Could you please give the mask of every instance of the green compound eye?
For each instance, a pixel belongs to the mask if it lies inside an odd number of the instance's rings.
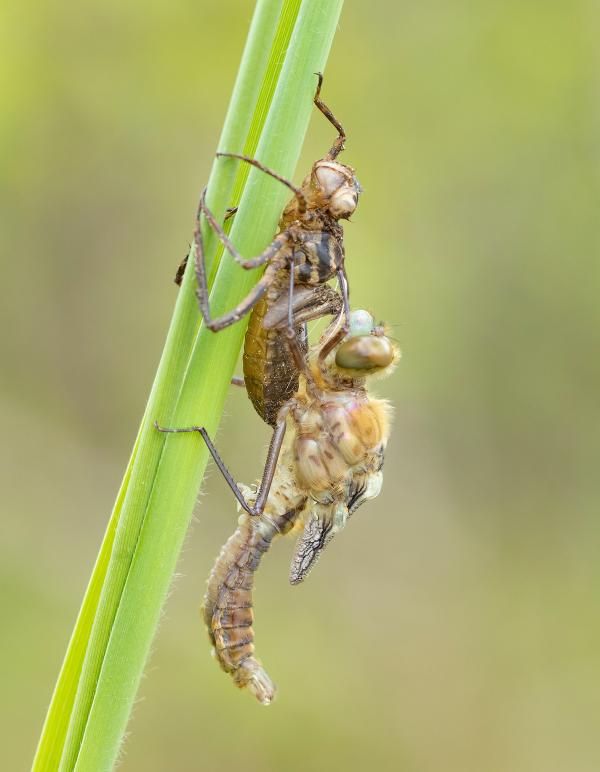
[[[390,341],[386,337],[370,335],[364,335],[350,338],[337,349],[335,361],[337,366],[343,369],[361,371],[366,373],[388,367],[394,360],[394,350]]]
[[[375,325],[373,317],[368,311],[361,309],[351,312],[349,324],[349,337],[370,335],[373,331]]]

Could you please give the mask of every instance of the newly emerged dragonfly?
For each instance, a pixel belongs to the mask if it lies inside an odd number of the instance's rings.
[[[244,380],[249,397],[262,419],[274,426],[280,406],[297,391],[298,370],[282,337],[294,333],[302,350],[307,351],[306,322],[324,316],[345,313],[345,332],[349,312],[348,285],[344,263],[343,231],[340,221],[349,218],[356,209],[360,187],[353,168],[335,160],[344,147],[346,136],[343,127],[320,98],[322,79],[320,73],[314,103],[338,131],[338,136],[328,153],[314,164],[299,188],[255,159],[232,153],[217,153],[217,156],[241,159],[279,180],[294,192],[294,196],[284,209],[274,240],[259,256],[247,259],[241,256],[205,203],[204,193],[201,198],[194,237],[198,300],[206,324],[213,331],[221,330],[251,312],[244,350]],[[246,269],[267,265],[263,275],[247,296],[231,311],[215,319],[211,317],[200,219],[202,213],[229,253]],[[340,293],[335,292],[326,282],[335,277],[339,280]]]
[[[294,337],[289,338],[290,351],[301,374],[298,391],[281,407],[262,480],[255,492],[237,486],[210,442],[211,453],[245,512],[240,516],[238,528],[222,549],[209,579],[204,608],[204,617],[218,662],[240,688],[247,687],[263,705],[270,703],[275,693],[274,685],[254,653],[252,597],[253,577],[262,556],[268,549],[274,536],[294,530],[300,531],[290,571],[290,580],[294,585],[305,578],[330,538],[342,528],[355,510],[365,501],[378,495],[381,488],[383,457],[390,426],[390,407],[386,401],[369,396],[365,383],[371,376],[389,374],[398,359],[399,352],[380,326],[375,325],[372,316],[364,311],[355,311],[350,318],[349,332],[342,338],[339,333],[340,319],[328,329],[309,357],[305,356]],[[206,434],[200,426],[166,431],[200,431],[206,440]]]

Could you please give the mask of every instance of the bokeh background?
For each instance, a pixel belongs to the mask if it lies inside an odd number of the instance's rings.
[[[286,585],[291,543],[278,542],[261,567],[256,595],[258,650],[279,686],[279,700],[267,710],[234,689],[212,660],[198,610],[211,562],[235,524],[235,507],[214,468],[209,474],[135,708],[122,758],[123,770],[373,770],[416,772],[596,772],[600,767],[600,527],[598,518],[600,270],[598,255],[600,6],[590,0],[498,0],[346,3],[326,74],[324,96],[349,129],[346,161],[356,167],[365,192],[346,238],[352,298],[392,324],[405,356],[395,376],[377,388],[397,406],[383,494],[356,516],[303,587]],[[2,440],[1,647],[3,770],[28,769],[53,686],[149,391],[175,298],[174,270],[188,248],[196,201],[211,164],[253,7],[242,0],[54,3],[6,1],[1,12],[0,120],[2,299]],[[254,478],[267,436],[242,393],[232,393],[218,443],[240,479]],[[296,178],[330,145],[331,129],[315,114]]]

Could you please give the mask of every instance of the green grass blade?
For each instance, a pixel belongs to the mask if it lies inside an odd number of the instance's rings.
[[[59,676],[45,721],[33,766],[33,770],[54,770],[58,767],[73,705],[86,649],[113,546],[115,533],[138,444],[137,440],[120,488],[84,598]]]
[[[87,646],[109,563],[118,522],[128,486],[141,434],[141,428],[118,495],[90,581],[88,585],[46,717],[33,765],[34,772],[48,772],[58,769],[72,712]],[[263,1],[257,4],[219,145],[240,151],[244,148],[254,115],[262,78],[268,64],[269,46],[264,43],[274,38],[278,23],[282,2]],[[160,389],[167,378],[183,377],[192,349],[199,324],[195,301],[189,294],[182,293],[174,316],[153,390],[153,394]],[[219,210],[228,205],[236,176],[235,171],[221,167],[216,174],[211,175],[211,204]],[[215,252],[215,241],[211,234],[206,234],[208,265]],[[147,423],[144,416],[142,427]]]
[[[97,573],[104,576],[90,636],[83,635],[72,661],[77,665],[83,645],[87,644],[76,697],[71,714],[53,700],[55,723],[48,721],[44,731],[56,729],[68,714],[69,722],[60,770],[109,770],[114,763],[200,485],[207,457],[201,438],[195,435],[165,437],[154,430],[150,422],[156,417],[164,424],[181,425],[202,422],[211,433],[215,433],[244,331],[244,324],[215,335],[199,326],[191,271],[187,271],[132,463],[112,548],[104,541],[111,558]],[[288,176],[293,173],[312,108],[315,71],[323,69],[342,3],[317,0],[290,0],[282,3],[259,3],[252,30],[256,33],[258,15],[277,10],[277,23],[262,40],[264,66],[249,74],[242,65],[238,81],[241,100],[253,92],[253,112],[240,118],[243,137],[222,136],[221,149],[250,151],[254,143],[259,158]],[[258,253],[271,238],[288,192],[269,177],[227,159],[215,165],[209,184],[209,203],[219,213],[241,192],[240,209],[233,222],[232,237],[245,255]],[[216,313],[234,305],[256,280],[256,274],[244,273],[230,260],[220,261],[211,299]],[[56,742],[43,736],[34,769],[56,769]],[[216,253],[216,245],[207,232],[207,251],[212,258]],[[78,668],[67,668],[69,654],[61,675],[74,676]],[[244,59],[247,66],[253,41],[251,33]],[[60,680],[55,696],[60,694]]]

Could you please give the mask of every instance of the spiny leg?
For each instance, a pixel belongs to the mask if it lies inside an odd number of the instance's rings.
[[[197,280],[197,289],[196,293],[204,320],[209,329],[215,331],[220,330],[236,322],[244,314],[238,315],[239,306],[231,312],[216,319],[212,319],[210,309],[209,296],[204,247],[201,224],[201,213],[205,214],[210,225],[214,227],[219,237],[224,236],[224,245],[233,249],[234,258],[238,253],[233,246],[216,221],[214,217],[204,202],[205,189],[201,196],[193,239],[194,249],[194,267]],[[259,259],[267,261],[273,259],[281,248],[282,244],[288,239],[278,238],[261,255],[253,259],[259,264]],[[245,313],[255,304],[264,290],[270,283],[265,284],[263,280],[270,273],[267,270],[252,292],[262,288],[261,292],[249,304]]]
[[[278,256],[287,243],[287,232],[281,235],[258,257],[253,259],[259,264],[258,260],[268,262],[267,268],[261,278],[244,299],[231,311],[215,319],[211,318],[205,260],[204,245],[199,219],[194,234],[194,263],[197,280],[197,295],[201,311],[206,324],[212,331],[219,331],[233,324],[250,311],[274,280],[278,271],[285,263],[285,258]]]
[[[183,259],[178,267],[174,280],[174,282],[177,286],[181,286],[185,270],[186,269],[189,257],[189,252]],[[206,186],[202,193],[202,194],[199,206],[197,211],[196,220],[198,220],[200,216],[200,212],[203,211],[203,204],[206,208],[207,219],[212,225],[212,220],[214,220],[214,216],[205,204],[205,200]],[[224,221],[226,221],[232,217],[237,213],[238,207],[231,207],[226,210]],[[218,236],[220,229],[218,228],[214,228]]]
[[[230,240],[225,232],[216,219],[212,212],[208,207],[205,200],[206,192],[206,188],[204,188],[200,200],[197,215],[197,226],[199,226],[201,213],[203,213],[206,219],[227,251],[232,255],[237,262],[243,263],[244,259]]]
[[[288,246],[289,242],[293,240],[293,235],[291,230],[281,232],[264,251],[259,255],[253,258],[244,259],[241,264],[244,269],[253,269],[258,267],[273,260]]]
[[[268,247],[260,254],[255,257],[246,259],[241,255],[231,241],[206,204],[205,199],[204,190],[200,203],[198,213],[198,220],[201,212],[204,214],[208,222],[225,248],[234,258],[241,265],[246,269],[252,269],[260,266],[274,258],[281,249],[286,245],[290,238],[290,233],[285,231],[278,235]]]
[[[221,457],[204,426],[195,426],[179,428],[161,427],[156,420],[153,424],[157,430],[164,433],[189,433],[198,432],[202,437],[215,463],[221,472],[227,484],[242,507],[250,516],[260,515],[263,511],[270,491],[286,429],[286,417],[289,407],[285,405],[280,412],[271,440],[256,500],[254,506],[249,505]]]
[[[270,262],[261,278],[242,301],[233,309],[220,317],[211,319],[208,304],[202,296],[206,288],[199,285],[198,290],[198,297],[204,318],[208,327],[213,331],[219,331],[237,322],[244,316],[249,313],[275,280],[277,273],[283,266],[281,260]]]
[[[291,182],[270,168],[266,166],[259,161],[248,156],[241,154],[225,152],[217,152],[216,157],[227,157],[245,161],[255,167],[277,180],[289,188],[295,195],[298,200],[299,205],[298,210],[302,215],[307,209],[306,199],[301,189],[296,186]]]
[[[319,109],[338,131],[338,136],[326,157],[332,160],[336,158],[345,147],[346,135],[342,126],[324,102],[320,98],[320,94],[323,81],[323,77],[322,73],[315,73],[318,78],[318,83],[314,99],[315,106]]]
[[[195,426],[179,428],[161,427],[158,423],[158,421],[154,421],[154,425],[157,430],[163,433],[191,433],[198,432],[204,440],[213,459],[239,503],[248,513],[252,514],[252,508],[248,504],[222,459],[204,427],[200,426]]]
[[[289,405],[285,405],[280,411],[278,417],[269,447],[267,457],[254,508],[254,514],[261,514],[266,504],[273,480],[286,429],[286,417],[289,409]]]

